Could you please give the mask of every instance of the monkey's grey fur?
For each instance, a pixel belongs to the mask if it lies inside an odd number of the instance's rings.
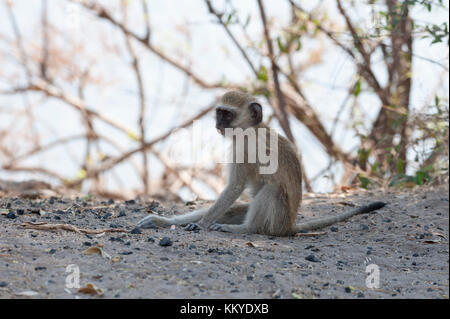
[[[302,198],[302,172],[299,158],[292,143],[269,128],[262,123],[262,108],[251,95],[237,91],[233,91],[225,94],[221,99],[221,103],[216,109],[216,127],[223,135],[226,128],[253,128],[257,129],[262,128],[266,129],[266,145],[267,149],[272,151],[269,136],[276,133],[278,142],[278,169],[272,174],[261,174],[259,169],[262,165],[257,158],[256,163],[249,163],[247,147],[237,149],[235,140],[233,140],[233,150],[237,152],[244,151],[244,163],[235,163],[229,164],[228,184],[217,200],[211,207],[172,217],[166,217],[154,215],[147,216],[138,223],[138,227],[147,228],[152,226],[167,227],[171,225],[187,225],[185,230],[193,230],[203,228],[221,231],[239,233],[255,233],[278,236],[292,235],[299,232],[322,228],[347,219],[355,215],[372,211],[384,207],[384,203],[379,202],[364,206],[339,215],[315,220],[297,225],[295,221]],[[253,198],[250,204],[235,203],[246,187],[249,189]]]

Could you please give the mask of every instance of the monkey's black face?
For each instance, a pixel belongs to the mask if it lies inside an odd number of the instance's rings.
[[[226,108],[218,107],[216,110],[216,127],[220,133],[220,134],[224,135],[225,133],[225,129],[228,128],[233,128],[232,124],[231,124],[236,117],[236,113],[235,112],[231,110]]]

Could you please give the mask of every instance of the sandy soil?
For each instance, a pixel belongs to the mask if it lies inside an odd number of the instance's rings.
[[[134,201],[124,202],[103,201],[90,198],[73,199],[63,198],[30,199],[16,198],[0,198],[0,298],[23,298],[30,295],[34,298],[449,298],[449,199],[447,186],[400,192],[386,191],[360,192],[356,194],[313,194],[305,196],[298,221],[333,214],[376,200],[386,201],[389,205],[376,213],[355,217],[350,221],[324,229],[324,233],[313,236],[278,238],[259,235],[236,235],[225,233],[201,231],[196,233],[184,231],[182,227],[144,230],[139,234],[115,232],[89,235],[65,230],[54,231],[26,229],[20,225],[25,222],[64,223],[91,229],[133,229],[136,222],[152,211],[161,214],[181,213],[196,207],[163,203]],[[76,288],[66,288],[67,266],[75,263],[79,269],[81,286],[91,283],[104,290],[103,296],[99,297],[78,293]],[[366,267],[369,263],[379,266],[380,287],[371,289],[366,286]],[[87,255],[82,252],[101,243],[104,256],[96,254]]]

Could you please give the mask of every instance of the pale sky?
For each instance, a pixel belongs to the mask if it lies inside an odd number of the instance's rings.
[[[66,50],[71,62],[80,65],[89,65],[86,55],[97,62],[89,68],[91,73],[107,82],[109,87],[101,90],[94,88],[85,92],[89,106],[130,127],[136,127],[138,111],[136,96],[137,89],[133,74],[128,67],[129,60],[127,56],[120,58],[102,49],[102,36],[108,47],[124,52],[124,39],[120,32],[113,32],[109,23],[98,21],[83,9],[62,0],[49,0],[49,17],[51,24],[64,32],[50,41]],[[181,62],[192,62],[193,69],[204,78],[213,82],[224,78],[233,82],[241,82],[252,76],[250,70],[220,26],[210,22],[215,20],[208,12],[202,0],[148,0],[153,43],[173,57],[182,57]],[[163,133],[209,105],[220,91],[205,90],[188,83],[186,77],[139,46],[134,46],[143,63],[145,88],[148,104],[146,119],[149,140]],[[322,63],[306,71],[302,76],[302,84],[308,98],[329,130],[336,114],[347,94],[346,88],[354,81],[355,69],[349,57],[343,52],[324,41],[325,52]],[[38,98],[30,98],[34,104],[33,113],[41,120],[36,128],[44,144],[59,138],[85,132],[79,116],[67,106],[50,99],[43,105]],[[63,149],[59,148],[38,155],[22,164],[39,165],[54,169],[68,177],[75,177],[84,154],[84,142],[73,142]],[[429,99],[439,80],[444,68],[415,56],[413,63],[413,85],[411,102],[412,108],[421,108]],[[40,0],[14,0],[14,9],[22,34],[27,43],[26,48],[29,55],[37,54],[36,47],[39,43],[40,17]],[[308,174],[311,178],[328,165],[328,160],[319,143],[295,119],[291,119],[293,132],[303,156]],[[448,46],[440,44],[430,46],[430,39],[415,41],[416,56],[430,58],[448,66]],[[232,1],[239,10],[240,16],[244,21],[248,13],[254,16],[249,25],[249,35],[260,40],[261,27],[255,0]],[[361,117],[365,124],[371,123],[379,109],[379,102],[372,94],[363,92],[359,101],[362,112]],[[274,18],[275,26],[282,26],[289,15],[285,1],[265,0],[267,14]],[[353,150],[358,144],[358,140],[340,122],[334,139],[346,151]],[[114,171],[127,189],[141,185],[130,164],[122,164]],[[136,143],[102,123],[96,122],[98,131],[112,138],[125,149],[136,148]],[[432,21],[437,24],[448,20],[448,11],[442,10],[431,13],[422,8],[411,14],[421,21]],[[137,11],[139,1],[130,1],[130,27],[137,32],[143,31],[142,17]],[[17,65],[12,64],[4,53],[11,53],[0,38],[1,74],[20,70]],[[0,109],[23,109],[23,97],[0,97]],[[0,34],[12,36],[12,30],[6,12],[4,3],[0,2]],[[215,132],[212,113],[204,119],[211,129],[205,131],[205,140],[213,144],[219,144],[221,137]],[[367,19],[369,12],[364,12],[360,6],[352,15],[353,20],[369,27],[373,22]],[[305,39],[299,59],[306,59],[310,50],[321,46],[320,42]],[[342,24],[332,0],[326,0],[322,2],[331,18]],[[318,179],[314,186],[315,191],[331,191],[331,184],[327,177]],[[0,178],[25,179],[32,177],[42,179],[41,175],[11,174],[0,171]],[[153,157],[150,162],[150,176],[158,177],[163,166]],[[79,43],[86,43],[84,55],[70,54]],[[448,79],[443,84],[439,94],[448,99]],[[0,76],[0,90],[22,82],[8,83]],[[318,1],[298,1],[306,8],[313,8]],[[10,125],[12,118],[5,116],[0,119],[0,125]],[[385,75],[381,67],[376,69],[380,81],[384,82]],[[11,129],[19,131],[24,128],[24,123],[15,123]],[[187,191],[182,191],[183,198],[192,200],[192,195]],[[108,182],[113,188],[117,186],[115,179],[108,177]],[[190,32],[188,38],[180,32],[182,26]],[[158,145],[158,149],[168,148],[167,142]],[[106,153],[115,154],[111,148],[105,145]],[[219,9],[224,1],[213,1]],[[257,66],[260,62],[256,56],[251,54]],[[103,3],[120,3],[117,1],[99,1]],[[76,94],[73,86],[68,88],[71,93]],[[266,112],[270,108],[261,101]],[[274,120],[271,126],[280,129]],[[216,195],[206,190],[212,199]],[[140,156],[133,159],[140,164]],[[348,116],[349,106],[343,120]],[[18,153],[23,152],[18,144]],[[349,36],[343,34],[341,40]]]

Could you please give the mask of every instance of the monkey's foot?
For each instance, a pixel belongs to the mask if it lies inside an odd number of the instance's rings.
[[[229,225],[219,224],[214,224],[209,227],[209,230],[215,231],[228,232],[233,232],[233,231]]]
[[[202,227],[196,223],[190,223],[185,226],[184,230],[189,231],[198,231],[202,229]]]
[[[158,217],[156,216],[151,215],[142,219],[138,222],[137,227],[140,228],[150,229],[157,228],[155,222],[155,217]]]

